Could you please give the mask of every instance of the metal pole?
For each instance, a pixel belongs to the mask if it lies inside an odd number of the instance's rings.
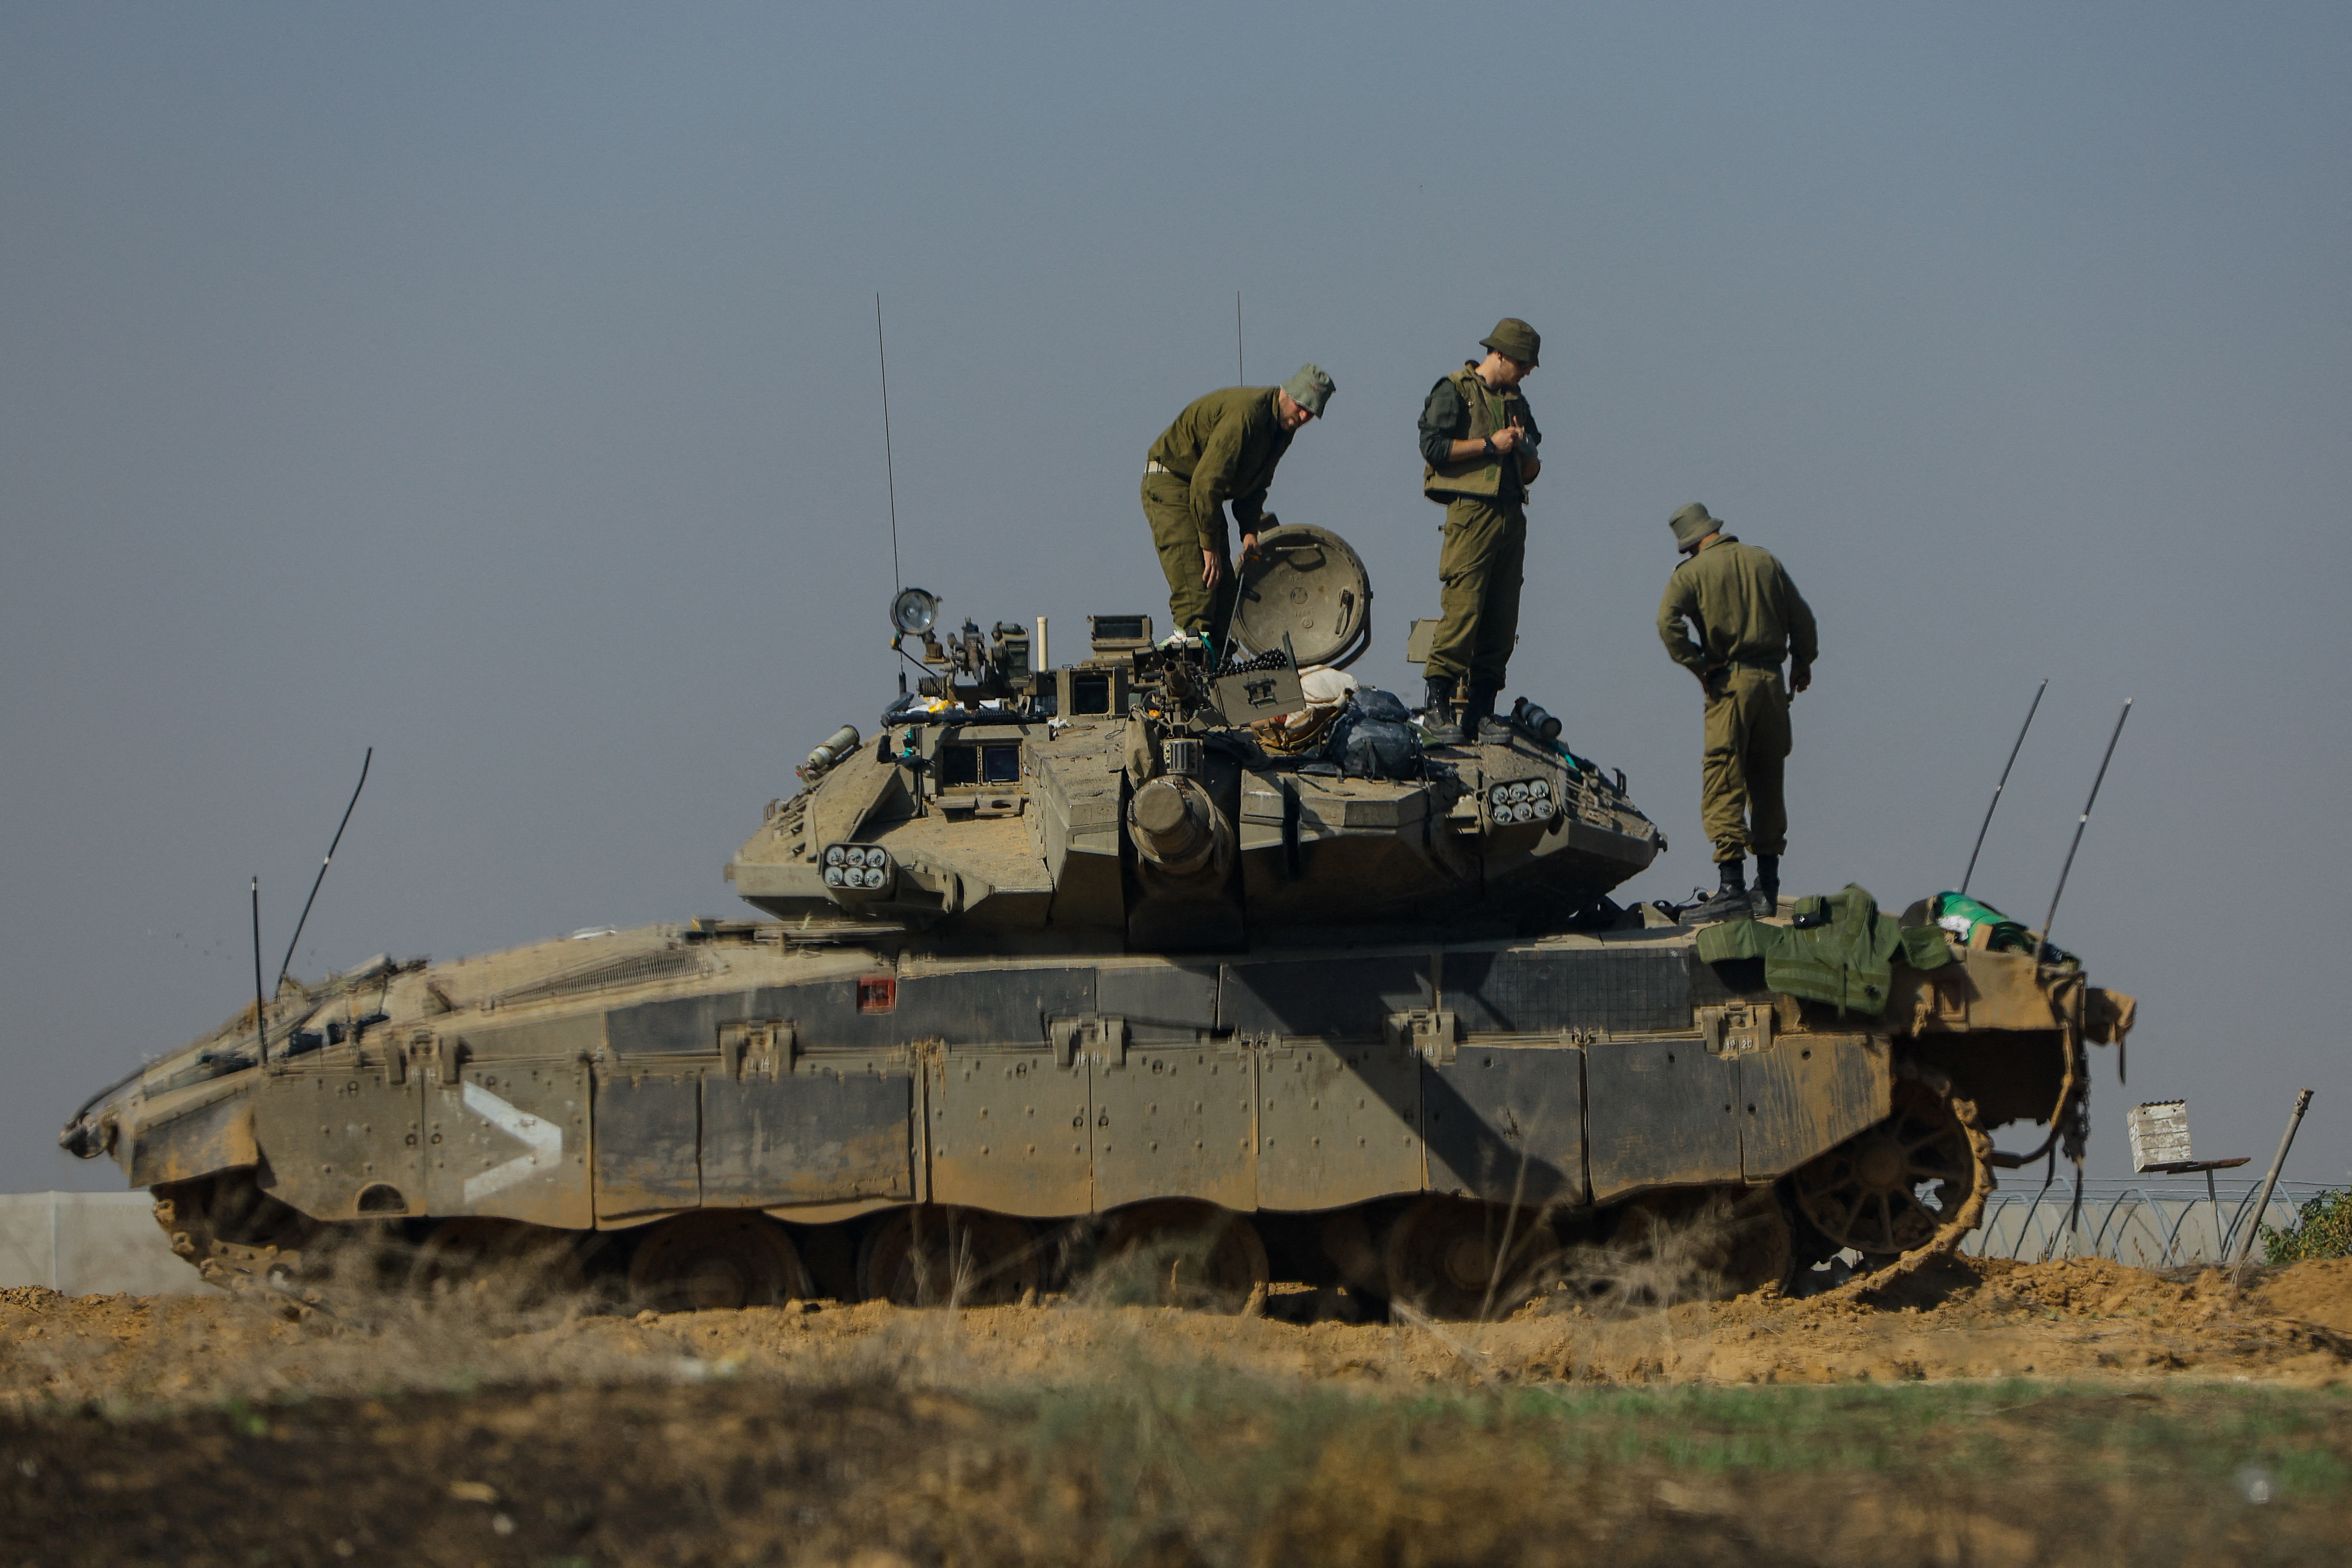
[[[2001,773],[1973,847],[1958,891],[1965,896],[1972,879],[1973,871],[1993,816],[2022,743],[2048,683],[2046,677],[2039,685]]]
[[[2221,1260],[2227,1248],[2213,1170],[2209,1167],[2204,1173],[2209,1191],[2209,1201],[2215,1228],[2213,1257],[2217,1263]]]
[[[2105,752],[2090,794],[2078,823],[2036,943],[2036,963],[2046,960],[2051,946],[2050,936],[2057,907],[2085,828],[2122,729],[2132,707],[2132,700],[2126,699]]]
[[[2287,1154],[2314,1092],[2308,1088],[2300,1090],[2279,1146],[2267,1173],[2252,1220],[2239,1246],[2236,1262],[2242,1264],[2250,1252],[2254,1238],[2260,1230]]]

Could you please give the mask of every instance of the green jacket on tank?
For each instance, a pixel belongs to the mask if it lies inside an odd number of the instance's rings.
[[[1539,447],[1541,436],[1524,396],[1516,387],[1501,391],[1491,389],[1476,373],[1476,362],[1465,362],[1462,371],[1440,379],[1428,396],[1420,424],[1421,447],[1424,459],[1424,495],[1442,505],[1460,496],[1515,503],[1524,499],[1525,489],[1516,455],[1477,456],[1456,461],[1444,457],[1453,441],[1480,440],[1514,425],[1525,430],[1529,442]]]
[[[1815,616],[1775,556],[1726,533],[1675,566],[1658,609],[1658,632],[1673,659],[1699,674],[1727,665],[1778,668],[1785,658],[1798,667],[1811,667],[1818,656]],[[1696,642],[1684,626],[1686,618],[1698,633]]]
[[[1231,501],[1235,521],[1248,532],[1263,515],[1265,498],[1275,470],[1294,436],[1281,428],[1276,412],[1275,387],[1233,387],[1210,393],[1191,403],[1152,445],[1147,458],[1189,486],[1192,513],[1202,550],[1222,551],[1228,547],[1223,504]]]

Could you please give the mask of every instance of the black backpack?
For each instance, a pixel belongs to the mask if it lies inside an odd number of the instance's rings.
[[[1424,758],[1419,736],[1410,722],[1409,711],[1394,693],[1361,686],[1351,692],[1349,705],[1335,723],[1323,752],[1325,760],[1337,765],[1345,776],[1376,779],[1420,779],[1424,773]]]

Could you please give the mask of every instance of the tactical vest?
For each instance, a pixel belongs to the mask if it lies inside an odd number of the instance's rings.
[[[1523,424],[1524,403],[1515,388],[1496,393],[1476,374],[1476,362],[1465,362],[1463,370],[1449,377],[1466,412],[1466,425],[1453,434],[1452,440],[1481,440],[1513,424]],[[1424,465],[1424,495],[1442,505],[1457,496],[1495,498],[1503,492],[1503,463],[1507,458],[1516,466],[1515,456],[1475,454],[1465,459],[1441,466]]]

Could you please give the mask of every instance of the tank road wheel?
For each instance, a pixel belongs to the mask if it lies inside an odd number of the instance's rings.
[[[861,1251],[858,1285],[866,1299],[883,1299],[901,1306],[976,1306],[1009,1304],[1037,1289],[1043,1279],[1038,1249],[1026,1221],[978,1209],[924,1205],[896,1210],[878,1218],[867,1230]]]
[[[1985,1194],[1991,1185],[1988,1140],[1977,1125],[1974,1103],[1958,1096],[1940,1075],[1922,1070],[1896,1079],[1891,1115],[1796,1171],[1788,1180],[1799,1211],[1832,1249],[1851,1248],[1863,1256],[1866,1267],[1878,1270],[1910,1254],[1909,1263],[1957,1245],[1980,1216]]]
[[[704,1210],[659,1222],[636,1242],[627,1278],[628,1296],[635,1307],[663,1311],[728,1310],[771,1305],[812,1293],[793,1242],[782,1225],[756,1210]]]
[[[1535,1210],[1433,1194],[1418,1200],[1391,1226],[1382,1251],[1388,1297],[1435,1319],[1486,1319],[1507,1316],[1533,1297],[1549,1289],[1559,1277],[1559,1246],[1549,1224]]]
[[[462,1216],[441,1221],[417,1247],[407,1274],[411,1288],[432,1300],[462,1301],[468,1307],[527,1310],[545,1308],[579,1292],[585,1284],[571,1233],[500,1218]]]
[[[1269,1257],[1255,1226],[1246,1216],[1205,1202],[1174,1199],[1146,1202],[1111,1215],[1101,1249],[1118,1273],[1149,1276],[1150,1292],[1162,1305],[1239,1310],[1271,1280]]]
[[[1622,1288],[1646,1300],[1666,1302],[1700,1299],[1727,1300],[1785,1282],[1794,1265],[1794,1229],[1775,1189],[1770,1187],[1687,1189],[1653,1193],[1627,1204],[1615,1228]]]

